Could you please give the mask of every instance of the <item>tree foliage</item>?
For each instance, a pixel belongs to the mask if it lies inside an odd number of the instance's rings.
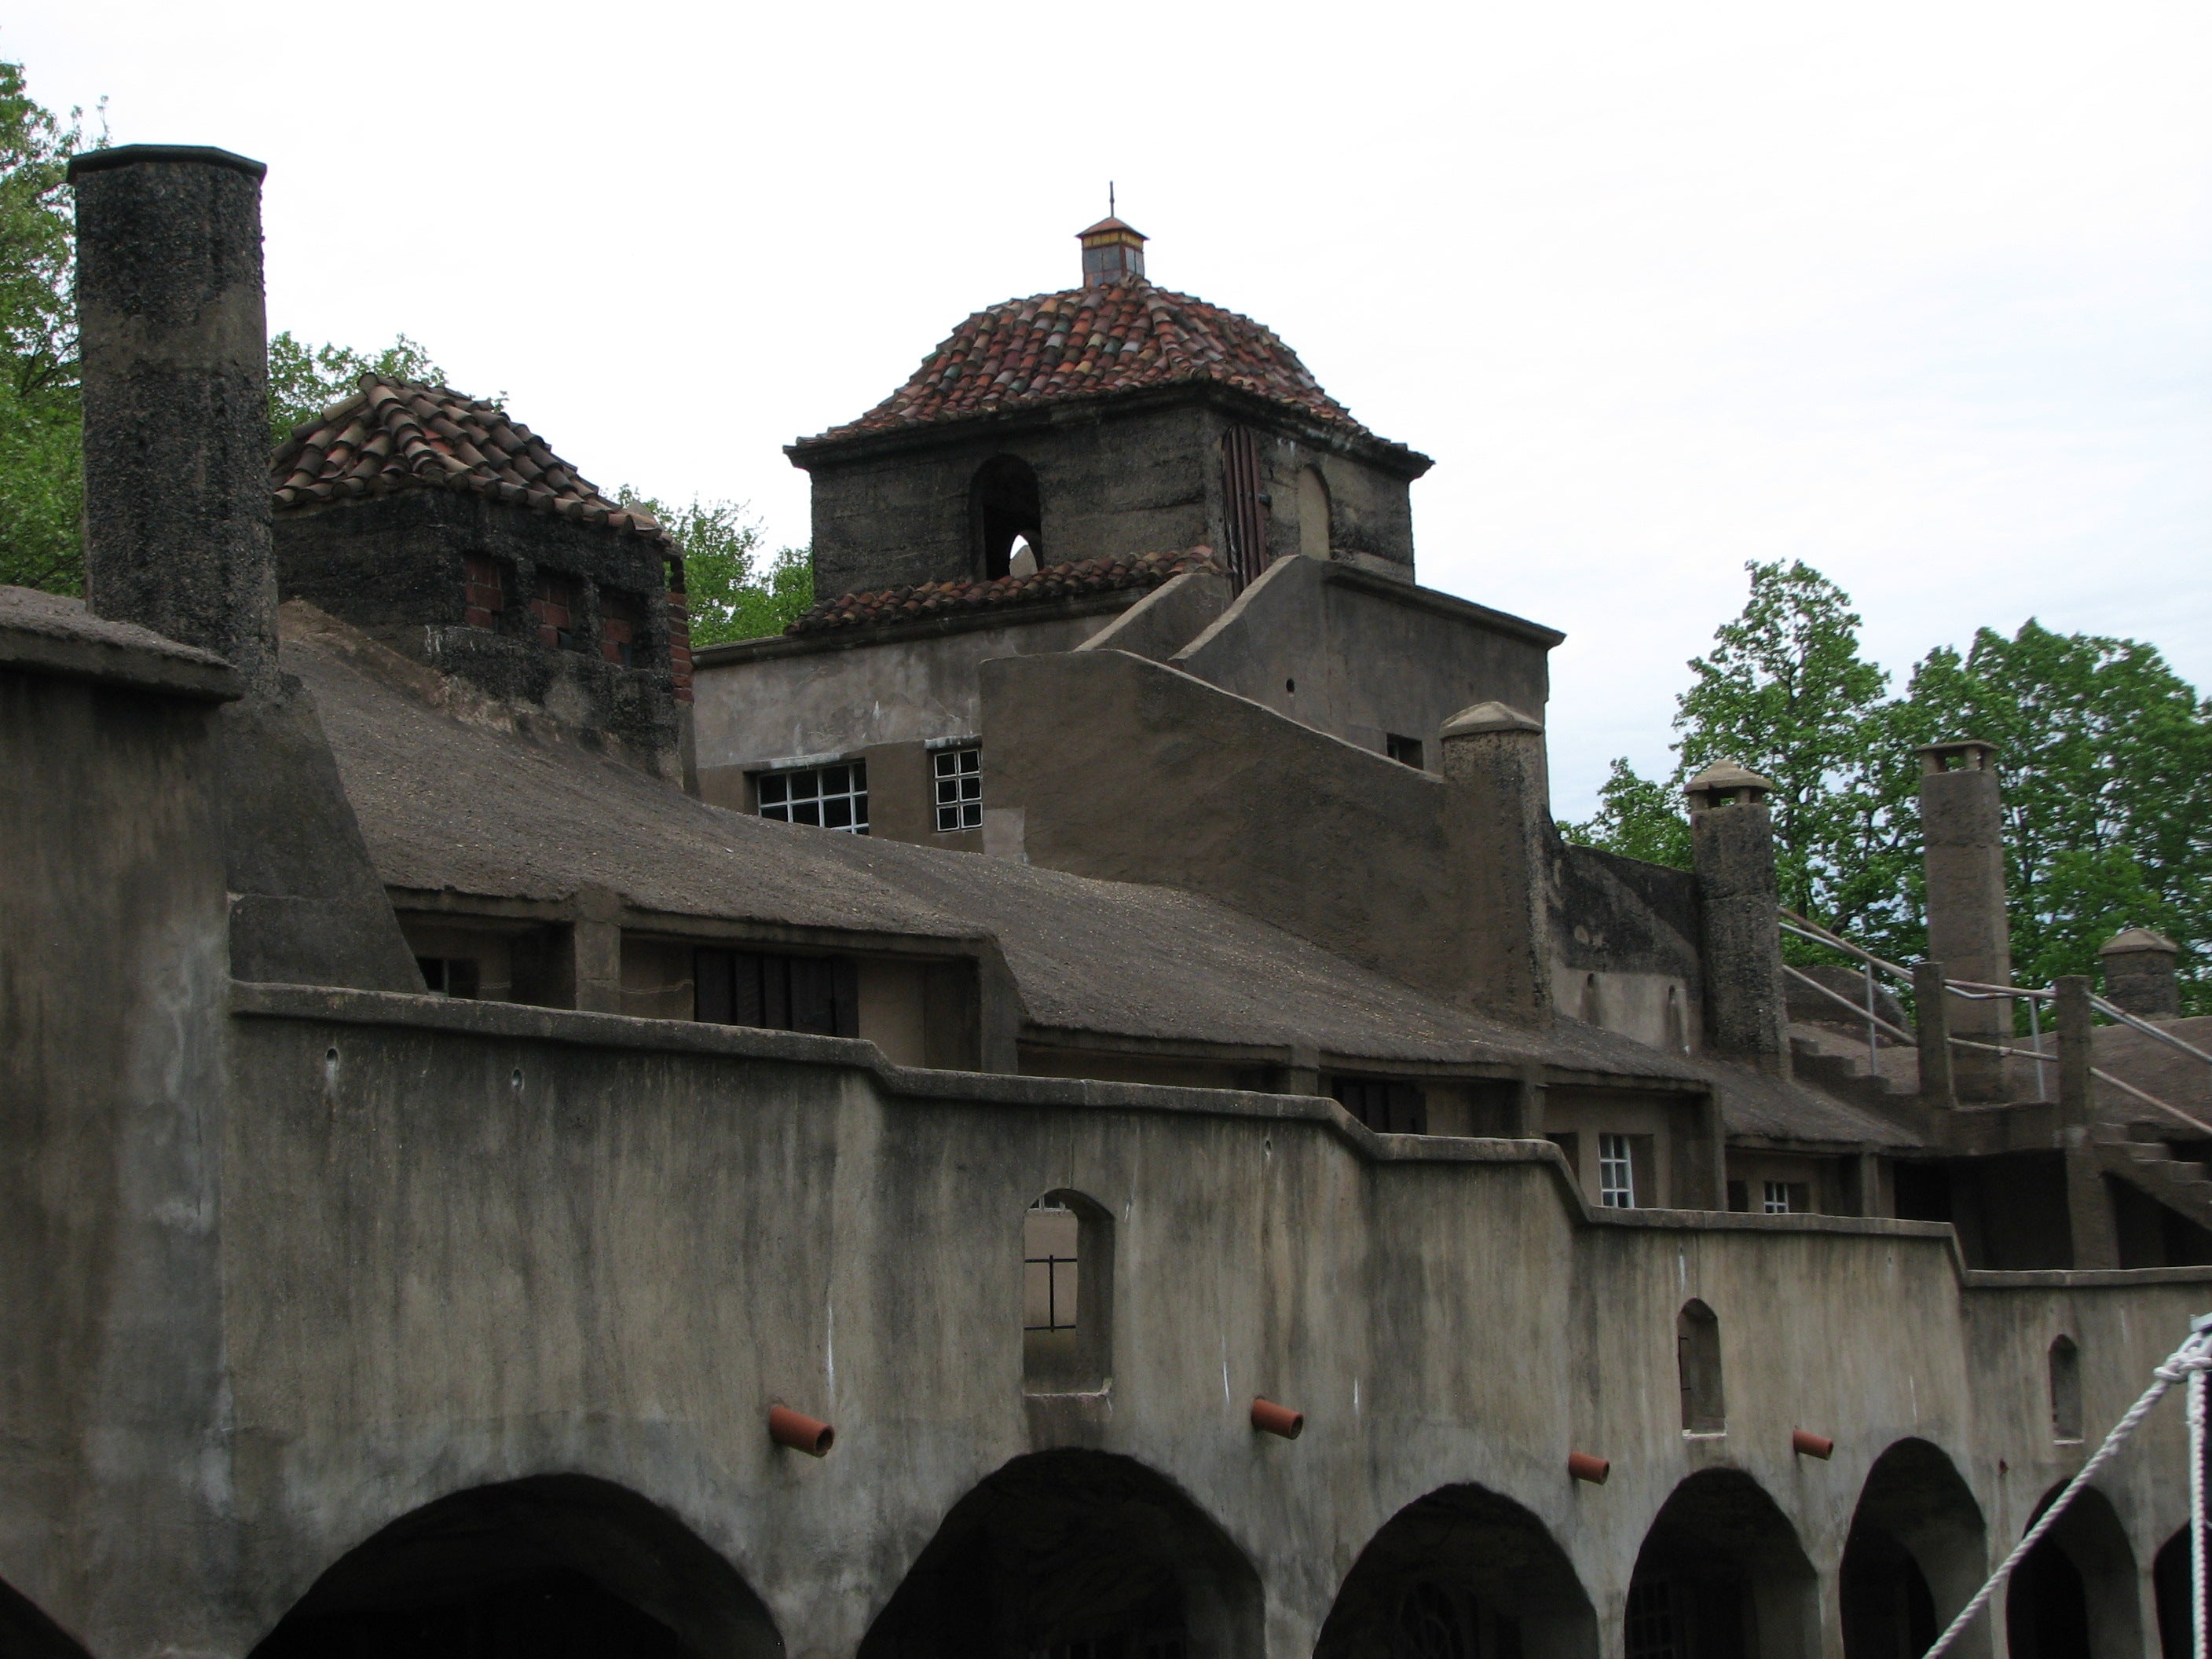
[[[419,343],[402,332],[391,346],[372,356],[331,343],[316,346],[300,341],[288,330],[270,339],[269,352],[270,430],[272,447],[283,441],[296,425],[316,419],[323,410],[353,395],[364,372],[432,386],[445,385],[446,374]]]
[[[807,549],[787,547],[769,555],[763,547],[763,530],[744,501],[694,500],[688,507],[673,509],[624,485],[618,496],[623,506],[641,505],[661,521],[684,550],[686,594],[691,642],[697,647],[778,634],[814,603],[812,568]]]
[[[69,158],[87,148],[77,109],[65,122],[30,98],[21,64],[0,62],[0,350],[6,354],[0,378],[0,583],[76,592],[82,579],[80,380],[73,292],[75,222],[64,179]]]
[[[1965,652],[1938,647],[1916,665],[1902,696],[1887,696],[1888,676],[1859,654],[1860,618],[1842,591],[1808,566],[1753,562],[1746,609],[1717,632],[1714,649],[1690,663],[1693,681],[1677,702],[1677,765],[1666,781],[1643,779],[1625,758],[1614,761],[1589,821],[1561,826],[1569,839],[1679,868],[1691,862],[1681,787],[1712,761],[1733,758],[1771,779],[1782,902],[1895,961],[1917,960],[1926,948],[1918,807],[1919,745],[1970,735],[1996,744],[2004,794],[2015,982],[2044,985],[2057,974],[2094,972],[2098,945],[2127,926],[2155,927],[2189,947],[2212,945],[2212,707],[2140,641],[2054,633],[2030,619],[2010,639],[1984,628]],[[2185,954],[2185,1003],[2212,1009],[2203,951]]]

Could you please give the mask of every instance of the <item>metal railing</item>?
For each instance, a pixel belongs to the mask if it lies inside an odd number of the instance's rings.
[[[1783,964],[1789,977],[1850,1011],[1866,1024],[1869,1073],[1880,1076],[1879,1036],[1886,1032],[1902,1044],[1918,1047],[1917,1035],[1878,1016],[1875,976],[1880,972],[1910,990],[1915,980],[1911,971],[1875,955],[1786,908],[1779,910],[1781,932],[1841,953],[1860,963],[1866,986],[1863,1006],[1789,963]],[[2040,1006],[2057,1000],[2056,988],[2004,986],[1945,978],[1945,991],[1967,1001],[2021,1001],[2027,1005],[2032,1048],[1946,1034],[1950,1047],[2031,1060],[2035,1065],[2038,1096],[2047,1096],[2046,1065],[2054,1058],[2044,1047]],[[2089,999],[2092,1010],[2212,1067],[2212,1054],[2093,994]],[[2090,1066],[2089,1076],[2152,1108],[2210,1139],[2212,1125],[2100,1067]]]

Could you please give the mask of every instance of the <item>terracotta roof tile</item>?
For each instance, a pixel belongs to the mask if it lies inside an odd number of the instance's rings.
[[[517,504],[579,522],[638,536],[671,554],[677,551],[670,534],[651,514],[610,501],[537,437],[497,407],[452,391],[364,374],[357,393],[297,426],[272,455],[270,473],[276,510],[301,510],[327,502],[419,487],[441,488]]]
[[[803,635],[895,623],[987,608],[1011,607],[1084,594],[1154,587],[1188,570],[1217,568],[1211,550],[1202,545],[1178,553],[1156,553],[1045,566],[1028,576],[1009,576],[988,581],[943,581],[873,592],[848,593],[818,603],[786,627],[787,635]]]
[[[1245,316],[1137,279],[1116,286],[1081,289],[1003,302],[969,317],[889,398],[857,420],[830,429],[825,438],[891,430],[1011,410],[1066,398],[1185,383],[1210,382],[1246,392],[1352,432],[1372,435],[1326,392],[1298,358],[1273,331]]]

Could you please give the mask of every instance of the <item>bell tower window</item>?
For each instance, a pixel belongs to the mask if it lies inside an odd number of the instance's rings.
[[[1038,564],[1043,563],[1040,492],[1036,473],[1028,463],[1013,455],[1000,455],[987,462],[976,473],[973,487],[973,517],[979,536],[981,578],[994,580],[1007,575],[1016,542],[1024,542]]]

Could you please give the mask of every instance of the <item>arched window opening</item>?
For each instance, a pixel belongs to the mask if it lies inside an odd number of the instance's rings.
[[[1700,1299],[1692,1299],[1682,1308],[1677,1318],[1678,1359],[1682,1427],[1687,1432],[1705,1434],[1725,1432],[1725,1415],[1718,1318]]]
[[[1042,559],[1042,521],[1040,487],[1034,469],[1018,456],[1000,455],[985,463],[976,472],[972,487],[971,512],[978,538],[980,569],[984,580],[1006,577],[1017,540],[1026,543],[1033,559]]]
[[[2055,1441],[2075,1443],[2083,1438],[2083,1407],[2079,1349],[2071,1338],[2062,1334],[2053,1340],[2048,1352],[2052,1432]]]
[[[1037,1200],[1024,1215],[1022,1285],[1024,1389],[1030,1394],[1097,1393],[1108,1388],[1111,1376],[1112,1219],[1106,1209],[1079,1193],[1055,1190]]]
[[[782,1644],[765,1607],[722,1557],[657,1504],[613,1484],[580,1475],[545,1475],[458,1492],[398,1519],[332,1565],[252,1652],[252,1659],[319,1659],[329,1654],[468,1656],[532,1653],[556,1658],[613,1653],[632,1659],[670,1659],[708,1651],[741,1659],[781,1659]]]
[[[1886,1449],[1869,1473],[1853,1514],[1839,1571],[1838,1592],[1844,1659],[1917,1659],[1978,1589],[1990,1565],[1983,1516],[1973,1495],[1948,1455],[1929,1442],[1908,1437]]]
[[[1300,552],[1304,556],[1324,560],[1330,558],[1333,529],[1331,497],[1327,486],[1317,468],[1310,465],[1300,469],[1297,483],[1297,507]]]
[[[1512,1501],[1480,1487],[1465,1485],[1434,1492],[1401,1510],[1369,1542],[1345,1580],[1316,1644],[1315,1659],[1583,1659],[1598,1649],[1593,1612],[1570,1561],[1535,1516]]]

